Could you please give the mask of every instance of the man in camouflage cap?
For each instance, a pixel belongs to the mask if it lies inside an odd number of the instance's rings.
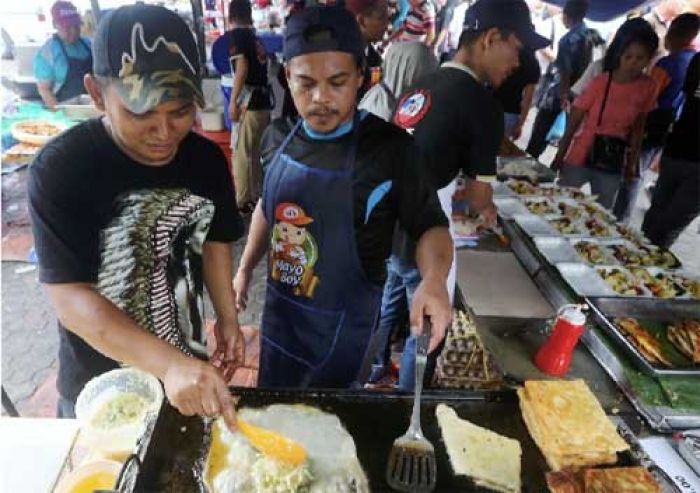
[[[182,414],[223,415],[232,427],[235,421],[234,408],[225,383],[243,359],[243,340],[239,329],[232,285],[231,242],[242,236],[242,225],[236,209],[232,183],[224,153],[215,145],[192,131],[197,106],[203,106],[199,63],[194,38],[186,24],[174,13],[162,7],[140,4],[121,7],[107,15],[98,27],[93,43],[94,75],[85,76],[85,86],[103,117],[76,125],[45,146],[35,159],[30,173],[29,196],[42,283],[46,285],[59,319],[59,416],[72,417],[76,398],[86,381],[121,364],[138,367],[157,376],[163,382],[168,399]],[[217,316],[215,354],[207,361],[202,306],[203,286],[207,287]]]

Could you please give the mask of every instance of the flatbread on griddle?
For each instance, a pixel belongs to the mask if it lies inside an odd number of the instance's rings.
[[[649,471],[642,467],[626,467],[624,468],[592,469],[585,471],[584,475],[585,493],[660,493],[661,489]]]
[[[453,470],[458,475],[464,475],[473,479],[477,485],[482,486],[504,493],[516,493],[521,491],[521,458],[522,452],[520,444],[517,440],[502,436],[490,430],[480,427],[458,417],[454,409],[441,403],[436,409],[436,416]]]

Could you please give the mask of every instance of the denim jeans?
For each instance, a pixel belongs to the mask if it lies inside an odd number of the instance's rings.
[[[387,279],[384,287],[379,325],[378,329],[380,339],[379,350],[375,358],[370,378],[371,382],[377,381],[382,375],[386,368],[389,339],[392,330],[396,325],[405,321],[415,291],[421,280],[420,274],[415,266],[406,264],[397,255],[392,255],[387,262]]]
[[[608,173],[583,166],[568,165],[564,164],[560,173],[559,184],[563,186],[580,187],[590,182],[592,194],[597,195],[597,201],[607,209],[612,209],[614,203],[622,180],[621,174]]]
[[[56,414],[57,418],[76,418],[75,409],[75,403],[65,398],[59,394],[58,398],[57,407],[57,412]]]

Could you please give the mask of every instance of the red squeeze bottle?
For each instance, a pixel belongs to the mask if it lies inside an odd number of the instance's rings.
[[[582,311],[583,305],[565,305],[558,311],[556,321],[551,334],[548,339],[542,346],[537,353],[534,360],[537,367],[542,371],[553,376],[562,376],[566,374],[570,366],[573,351],[585,328],[586,316]]]

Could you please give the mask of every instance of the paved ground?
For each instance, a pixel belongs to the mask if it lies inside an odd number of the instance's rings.
[[[56,396],[54,387],[57,364],[56,358],[58,342],[54,313],[50,307],[45,293],[38,283],[36,270],[27,270],[29,264],[16,262],[2,262],[2,342],[0,354],[2,383],[23,416],[53,416]],[[697,248],[700,243],[699,218],[683,234],[673,249],[691,271],[700,273],[700,255]],[[265,266],[263,261],[256,271],[254,284],[251,288],[249,309],[241,316],[241,324],[258,326],[264,294],[265,276]],[[639,226],[643,209],[649,205],[643,197],[632,224]],[[552,147],[541,157],[544,163],[550,162],[554,152]],[[235,247],[235,257],[239,258],[243,243],[243,239]],[[208,308],[206,314],[211,317],[212,309]],[[529,135],[529,128],[525,129],[524,135]]]

